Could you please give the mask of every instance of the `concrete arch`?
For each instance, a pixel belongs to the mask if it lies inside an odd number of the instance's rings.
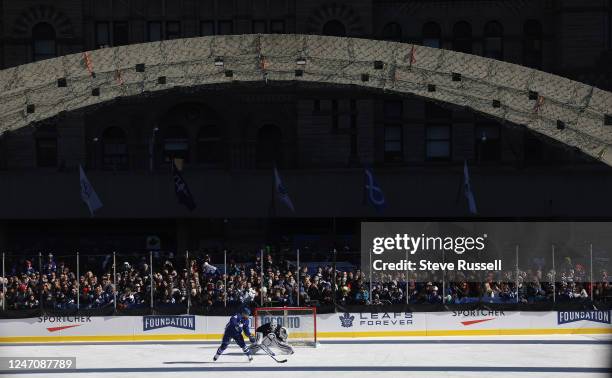
[[[68,112],[91,107],[126,96],[146,96],[151,93],[171,89],[237,82],[277,81],[343,85],[353,85],[401,94],[406,94],[465,107],[501,120],[521,125],[573,147],[612,166],[612,93],[578,82],[518,65],[451,51],[395,42],[310,35],[233,35],[174,40],[103,49],[46,60],[0,71],[0,131],[12,130]]]

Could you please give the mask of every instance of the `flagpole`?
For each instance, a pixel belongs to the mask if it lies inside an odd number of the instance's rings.
[[[224,289],[225,293],[224,298],[224,307],[227,307],[227,252],[228,251],[224,250]]]
[[[592,303],[594,299],[593,286],[593,246],[591,242],[590,247],[590,288],[591,294],[590,292],[591,299]]]
[[[43,301],[43,289],[42,280],[43,279],[39,280],[39,289],[40,293],[39,300],[39,308],[42,309]],[[38,256],[38,260],[39,272],[42,272],[42,254],[39,250]],[[6,301],[6,296],[5,299]]]
[[[152,251],[150,251],[150,267],[149,265],[150,272],[149,277],[150,275],[150,308],[152,313],[153,313],[154,303],[154,299],[153,288],[154,290],[153,284],[154,286],[153,279],[153,260]]]
[[[113,281],[112,279],[113,284],[114,302],[114,310],[116,314],[117,304],[117,294],[116,275],[116,253],[117,252],[113,251]]]
[[[556,303],[556,279],[555,260],[555,246],[553,243],[552,248],[552,265],[553,275],[552,280],[553,280],[552,284],[553,288],[553,303]]]
[[[516,254],[516,276],[515,280],[516,288],[516,302],[519,303],[519,260],[518,262],[519,256],[519,246],[517,245],[515,246]]]
[[[297,305],[299,308],[300,304],[300,251],[298,247],[297,252],[296,260],[297,258],[296,265],[297,271],[296,275],[297,279]]]
[[[2,252],[2,283],[3,293],[4,297],[2,303],[2,310],[5,311],[6,299],[6,282],[5,263],[5,254],[6,253]]]
[[[405,289],[406,301],[407,306],[409,303],[408,287],[409,287],[409,278],[408,261],[408,251],[406,248],[406,275],[405,279],[406,285]]]
[[[188,279],[186,283],[188,295],[187,302],[187,312],[188,316],[190,314],[191,294],[191,289],[190,285],[191,285],[190,281],[191,277],[191,272],[189,260],[189,252],[187,249],[185,254],[186,258],[186,266],[188,269]]]
[[[446,282],[445,279],[446,269],[443,269],[442,272],[442,304],[444,304]],[[442,250],[443,262],[444,266],[446,266],[445,263],[445,250]]]
[[[260,252],[260,256],[261,274],[261,278],[260,297],[260,304],[262,308],[264,303],[263,299],[264,277],[264,272],[263,253],[263,249],[261,249]]]
[[[369,255],[369,268],[368,266],[369,274],[369,288],[368,303],[371,304],[372,302],[372,251],[370,248]]]
[[[77,312],[80,308],[80,289],[81,291],[80,284],[80,274],[79,253],[77,250],[76,255],[76,259],[77,283]]]
[[[337,266],[337,251],[335,247],[333,250],[333,270],[334,284],[332,287],[333,293],[333,297],[334,311],[336,311],[337,290],[336,286]]]

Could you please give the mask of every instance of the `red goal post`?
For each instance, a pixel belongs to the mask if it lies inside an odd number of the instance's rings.
[[[293,345],[316,346],[317,342],[317,332],[316,307],[261,307],[255,309],[254,316],[254,328],[256,329],[263,324],[273,322],[286,328],[288,332],[288,342]]]

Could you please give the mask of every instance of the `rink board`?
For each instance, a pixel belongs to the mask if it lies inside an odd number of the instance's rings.
[[[531,312],[488,311],[418,312],[376,312],[317,314],[317,339],[375,337],[493,335],[590,334],[612,334],[612,327],[610,323],[610,311],[575,311]],[[210,340],[220,340],[229,317],[185,315],[171,316],[73,317],[46,317],[19,319],[0,319],[0,343],[39,342],[108,342]],[[285,326],[297,336],[300,322],[309,321],[312,317],[296,315]]]

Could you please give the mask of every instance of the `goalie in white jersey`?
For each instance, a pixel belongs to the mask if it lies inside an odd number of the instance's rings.
[[[262,325],[256,329],[256,341],[249,347],[251,354],[254,354],[261,349],[270,352],[269,348],[275,348],[279,350],[284,354],[290,355],[294,353],[293,347],[287,343],[288,336],[288,332],[286,328],[279,325],[274,322],[268,323]]]

